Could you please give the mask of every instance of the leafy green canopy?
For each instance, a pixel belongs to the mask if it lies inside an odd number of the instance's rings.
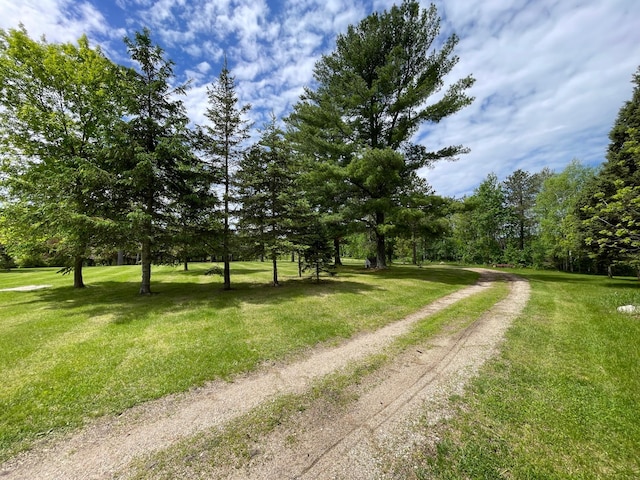
[[[91,48],[86,37],[80,38],[77,44],[49,44],[44,39],[37,41],[31,39],[24,28],[0,31],[0,150],[2,158],[0,178],[4,196],[4,228],[7,245],[16,254],[32,251],[46,239],[48,248],[75,258],[75,287],[82,287],[82,261],[90,247],[102,242],[113,235],[114,224],[107,215],[112,200],[114,177],[108,167],[105,136],[117,124],[125,109],[121,96],[117,94],[122,84],[123,71],[106,58],[98,48]]]
[[[546,260],[566,271],[573,271],[574,265],[585,250],[584,242],[580,232],[580,223],[576,213],[576,207],[583,189],[594,176],[594,169],[582,166],[578,160],[573,160],[561,173],[552,175],[545,179],[536,198],[534,209],[539,228],[538,244]]]

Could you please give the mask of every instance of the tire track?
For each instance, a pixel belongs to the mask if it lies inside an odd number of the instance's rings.
[[[413,426],[427,411],[426,420],[431,426],[450,415],[448,400],[452,394],[462,394],[464,386],[486,360],[495,354],[508,327],[525,306],[530,294],[528,283],[512,275],[506,275],[510,282],[510,292],[507,298],[497,303],[474,323],[456,334],[439,336],[428,351],[415,350],[402,355],[381,375],[384,379],[370,391],[362,396],[347,412],[343,412],[307,429],[294,447],[282,447],[282,440],[272,439],[271,443],[251,465],[234,474],[215,478],[296,479],[363,479],[385,478],[386,470],[389,466],[408,457],[413,445],[427,441]],[[310,412],[311,419],[316,415]]]
[[[482,270],[479,283],[441,298],[402,320],[370,333],[360,335],[336,347],[315,349],[307,358],[292,364],[268,368],[237,378],[231,383],[216,381],[202,388],[178,395],[173,395],[130,409],[117,418],[103,418],[61,440],[43,443],[32,450],[13,458],[0,467],[0,476],[9,479],[107,479],[127,470],[129,464],[136,459],[162,450],[185,438],[223,425],[230,420],[249,411],[274,396],[289,393],[301,393],[315,380],[358,360],[380,351],[397,337],[407,332],[414,323],[486,288],[494,278],[495,273]],[[328,464],[350,445],[352,450],[361,445],[360,434],[367,430],[375,433],[363,436],[373,438],[381,426],[391,421],[398,414],[390,415],[414,403],[425,389],[419,381],[436,372],[443,360],[438,360],[438,346],[409,361],[425,369],[419,379],[394,374],[396,382],[392,390],[402,392],[410,398],[399,400],[402,395],[387,399],[389,391],[380,393],[383,408],[365,408],[344,419],[344,425],[352,425],[340,435],[341,428],[326,428],[318,439],[332,432],[324,441],[315,443],[315,455],[307,453],[304,459],[311,459],[302,465],[296,457],[287,466],[266,462],[255,472],[237,472],[240,478],[299,478],[333,478]],[[452,343],[464,348],[472,335],[475,324]],[[457,355],[443,356],[451,364]],[[282,462],[292,453],[282,452]],[[373,478],[367,475],[343,478]],[[402,372],[414,371],[403,366]],[[391,406],[395,400],[401,402],[395,407]]]

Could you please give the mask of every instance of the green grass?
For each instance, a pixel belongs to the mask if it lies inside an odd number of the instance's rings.
[[[616,313],[616,306],[628,303],[640,304],[640,287],[637,280],[595,277],[526,271],[519,273],[530,279],[533,290],[532,298],[525,312],[510,331],[502,355],[489,364],[458,404],[459,415],[437,433],[441,439],[435,447],[417,451],[413,465],[405,473],[407,477],[447,479],[485,478],[560,479],[640,478],[640,318]]]
[[[31,292],[0,292],[0,461],[29,446],[39,437],[77,427],[89,418],[116,413],[141,402],[184,390],[217,378],[226,378],[253,369],[266,360],[286,358],[312,345],[348,337],[359,331],[374,329],[402,317],[441,296],[474,282],[478,275],[445,267],[418,268],[400,265],[381,272],[366,271],[355,264],[341,268],[338,276],[318,284],[296,278],[297,266],[285,261],[279,266],[283,287],[269,287],[270,264],[233,263],[232,291],[222,292],[220,278],[202,274],[211,265],[193,264],[190,271],[166,267],[154,267],[152,278],[153,296],[138,296],[140,267],[94,267],[85,269],[86,290],[73,290],[70,278],[57,275],[54,269],[15,270],[0,273],[0,288],[47,283],[54,287]]]
[[[233,465],[236,469],[246,466],[264,438],[278,428],[288,429],[299,422],[298,413],[311,409],[321,411],[325,420],[352,405],[360,397],[360,385],[366,381],[366,377],[389,363],[398,353],[411,346],[422,345],[445,328],[449,331],[464,328],[476,320],[497,302],[507,296],[509,289],[505,282],[497,282],[491,287],[461,300],[439,312],[417,322],[408,333],[398,338],[382,351],[350,364],[339,370],[316,380],[306,392],[299,394],[287,394],[278,396],[233,420],[222,428],[215,428],[179,442],[164,450],[136,461],[133,478],[140,480],[155,479],[216,478],[215,469],[220,466]],[[296,443],[295,436],[290,441]]]

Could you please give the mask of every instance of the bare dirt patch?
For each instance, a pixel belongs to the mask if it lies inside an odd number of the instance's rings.
[[[52,287],[52,285],[28,285],[24,286],[16,287],[0,289],[0,292],[15,291],[31,291],[43,289]]]
[[[496,350],[508,326],[525,305],[529,295],[529,284],[515,276],[482,270],[480,282],[440,299],[403,320],[371,333],[363,334],[338,346],[313,349],[304,359],[290,364],[266,366],[259,371],[236,379],[230,383],[219,381],[184,394],[174,395],[136,407],[115,418],[104,418],[63,439],[44,441],[31,451],[10,460],[0,468],[0,475],[12,479],[95,479],[126,478],[131,462],[167,448],[182,440],[225,424],[277,395],[304,392],[312,382],[353,362],[378,352],[408,330],[415,322],[487,287],[495,275],[505,275],[510,281],[510,294],[469,327],[455,333],[444,334],[432,340],[428,349],[406,351],[358,387],[361,391],[357,402],[345,409],[328,410],[320,402],[285,428],[277,430],[256,445],[256,454],[247,465],[222,467],[219,471],[209,472],[206,478],[324,478],[366,479],[383,477],[388,463],[405,454],[413,443],[419,440],[411,424],[428,407],[429,421],[434,423],[448,415],[447,400],[451,394],[461,393],[465,383]]]

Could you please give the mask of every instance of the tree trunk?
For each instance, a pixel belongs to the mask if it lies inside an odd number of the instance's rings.
[[[153,229],[154,195],[153,192],[148,191],[146,197],[145,213],[147,217],[144,221],[142,232],[141,248],[140,255],[140,260],[142,272],[142,278],[139,293],[141,295],[151,295],[151,253]]]
[[[607,275],[609,278],[613,278],[613,275],[612,266],[610,263],[607,267]]]
[[[276,257],[274,256],[272,260],[273,264],[273,286],[279,286],[278,280],[277,261]]]
[[[340,238],[335,236],[334,241],[334,263],[337,267],[342,265],[340,251]]]
[[[228,145],[226,145],[225,149],[224,178],[225,187],[224,202],[224,222],[223,241],[224,281],[223,290],[231,290],[230,271],[229,237],[229,192],[230,184],[229,161],[228,153],[229,151]]]
[[[188,271],[188,261],[189,260],[185,259],[183,264],[184,266],[183,270],[186,271]]]
[[[386,253],[385,235],[377,230],[384,224],[384,212],[376,212],[376,232],[375,230],[376,238],[376,259],[377,261],[376,268],[381,269],[387,268]]]
[[[412,233],[412,263],[413,265],[417,265],[417,242],[416,238],[415,233]]]
[[[117,265],[120,266],[124,265],[124,251],[122,250],[118,250],[117,255]]]
[[[148,232],[145,232],[142,242],[141,249],[141,257],[142,279],[139,294],[142,295],[151,295],[151,290],[150,286],[151,282],[151,240]]]
[[[86,286],[83,282],[83,273],[82,271],[84,259],[83,257],[78,255],[74,257],[74,288],[83,288]]]
[[[574,272],[572,252],[573,251],[569,250],[569,270],[572,274]]]
[[[292,251],[291,254],[291,262],[294,263],[295,263],[295,251]]]
[[[230,264],[229,257],[225,255],[224,266],[224,284],[223,289],[226,290],[230,290],[231,288],[230,275]]]
[[[223,277],[224,279],[223,290],[231,290],[230,273],[230,263],[228,247],[227,239],[228,237],[228,217],[225,217],[225,225],[224,230],[225,230],[223,242],[223,256],[224,270]]]

